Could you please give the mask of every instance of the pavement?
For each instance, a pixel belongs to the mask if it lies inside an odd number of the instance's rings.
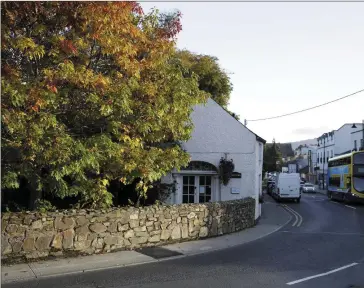
[[[290,214],[279,205],[275,205],[271,201],[267,204],[263,204],[262,214],[259,223],[254,227],[235,233],[207,239],[180,243],[168,245],[162,247],[146,248],[135,251],[122,251],[113,253],[98,255],[84,256],[73,258],[67,258],[35,262],[24,264],[18,264],[10,266],[3,266],[1,272],[2,280],[2,284],[49,277],[71,275],[94,271],[98,271],[106,269],[117,268],[164,261],[220,250],[240,245],[259,239],[276,231],[288,222],[291,218]]]
[[[50,277],[44,273],[40,278],[2,284],[2,287],[9,288],[119,288],[188,288],[192,287],[207,288],[263,287],[278,288],[291,286],[299,288],[364,288],[364,205],[349,206],[344,203],[329,200],[325,195],[304,193],[300,203],[287,202],[279,205],[267,195],[262,209],[263,213],[260,223],[256,227],[234,234],[223,236],[228,238],[218,238],[202,240],[195,246],[190,242],[164,247],[168,252],[158,253],[142,252],[152,258],[151,262],[140,265],[122,267],[118,266],[85,271],[84,273],[66,274]],[[154,259],[164,253],[181,253],[177,256]],[[86,267],[91,264],[86,259],[81,263]],[[264,230],[266,234],[250,231],[259,231],[258,229]],[[238,240],[233,240],[227,237],[237,237]],[[250,233],[255,234],[248,239]]]

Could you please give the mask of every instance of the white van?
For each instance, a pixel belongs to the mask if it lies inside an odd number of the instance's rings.
[[[300,183],[301,179],[300,178],[299,173],[279,173],[276,178],[276,184],[273,193],[273,197],[279,201],[280,200],[284,199],[291,200],[295,200],[299,203],[301,198]]]

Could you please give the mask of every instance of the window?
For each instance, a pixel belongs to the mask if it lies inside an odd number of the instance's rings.
[[[333,176],[329,177],[329,185],[332,186],[340,187],[340,176]]]
[[[360,140],[361,144],[361,149],[364,149],[364,139],[362,139]]]
[[[211,176],[199,176],[199,203],[211,202]]]
[[[353,160],[354,164],[364,165],[364,153],[360,152],[361,153],[357,153],[353,156]]]
[[[331,161],[328,163],[328,167],[332,167],[346,165],[350,165],[351,163],[351,157],[349,156],[344,158],[343,158],[332,161]]]
[[[333,150],[331,150],[331,159],[333,156]]]
[[[183,196],[182,203],[194,203],[195,197],[194,199],[195,193],[195,176],[183,176]]]
[[[357,140],[354,140],[354,148],[356,151],[357,147]]]

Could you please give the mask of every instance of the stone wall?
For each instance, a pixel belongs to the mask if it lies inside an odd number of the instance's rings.
[[[251,198],[246,199],[202,204],[186,204],[166,206],[162,205],[139,208],[130,207],[126,208],[117,208],[106,210],[69,210],[57,212],[39,213],[35,212],[13,213],[2,213],[2,260],[9,261],[44,258],[50,256],[62,256],[104,253],[117,250],[133,249],[144,246],[151,246],[215,236],[230,233],[254,226],[255,210],[255,200]]]

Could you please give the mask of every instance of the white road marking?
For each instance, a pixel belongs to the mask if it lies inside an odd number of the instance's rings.
[[[285,204],[286,209],[288,209],[291,213],[295,215],[296,219],[296,221],[291,225],[293,226],[300,227],[303,221],[303,219],[301,215],[293,209],[290,207],[286,205]]]
[[[330,203],[331,203],[342,205],[339,203],[334,201],[330,201]]]
[[[315,234],[319,235],[321,234],[326,235],[324,234],[330,235],[347,236],[364,236],[364,234],[363,233],[359,233],[341,232],[327,232],[323,231],[319,232],[302,232],[294,231],[284,230],[279,232],[283,233],[298,234]]]
[[[329,271],[325,273],[315,275],[304,278],[294,281],[287,283],[287,285],[292,285],[306,281],[312,279],[325,276],[342,270],[346,269],[359,264],[354,262],[355,263],[348,264],[350,265],[343,266],[339,268]]]
[[[339,205],[348,207],[349,208],[357,210],[355,209],[357,208],[349,205],[344,205],[341,203],[333,201],[330,201],[330,203],[334,203]]]
[[[205,247],[201,247],[200,250],[203,251],[212,249],[212,247],[210,246],[203,246]]]

